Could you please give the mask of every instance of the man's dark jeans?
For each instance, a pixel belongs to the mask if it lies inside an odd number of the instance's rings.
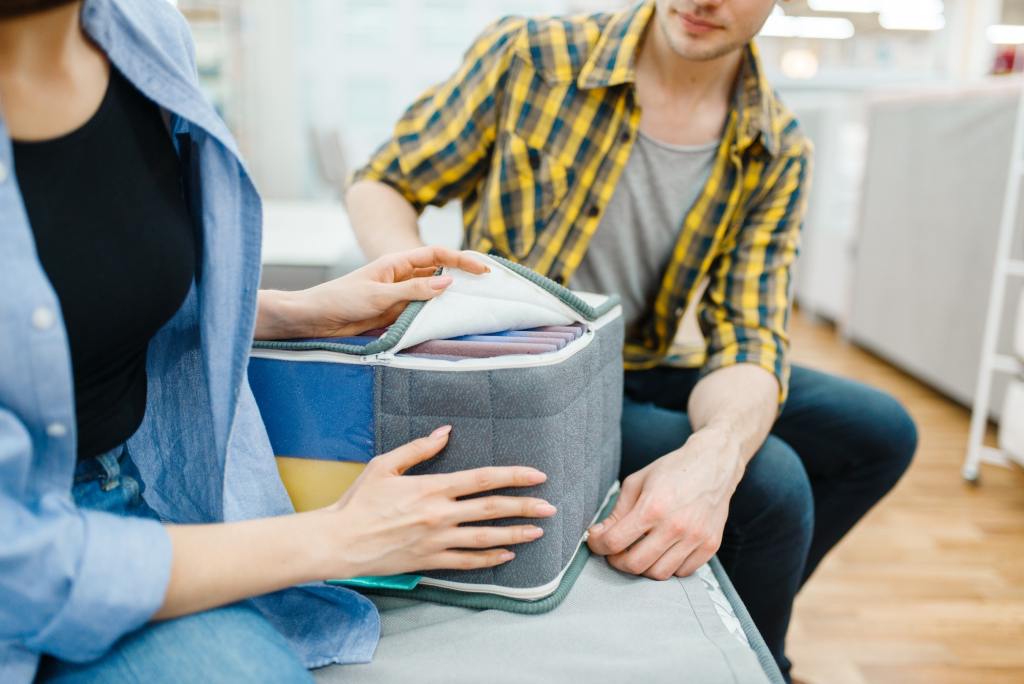
[[[795,594],[826,554],[897,482],[911,462],[917,443],[916,427],[905,409],[889,395],[856,382],[795,366],[792,371],[789,399],[766,441],[751,461],[733,497],[718,556],[788,681],[789,663],[785,656],[785,639]],[[622,424],[623,450],[622,477],[628,475],[682,445],[693,431],[685,412],[688,398],[699,377],[696,369],[658,368],[626,373]]]

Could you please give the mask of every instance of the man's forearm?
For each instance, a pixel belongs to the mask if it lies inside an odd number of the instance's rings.
[[[418,216],[413,206],[398,192],[384,183],[368,180],[361,180],[351,185],[346,194],[346,207],[352,228],[367,259],[371,260],[392,252],[415,248],[424,244],[419,234]]]
[[[766,438],[776,415],[779,386],[773,374],[752,364],[739,364],[716,370],[700,380],[690,395],[688,413],[693,431],[686,443],[625,478],[615,508],[605,521],[591,528],[588,544],[595,553],[606,556],[612,566],[622,571],[662,580],[672,575],[686,576],[694,572],[718,550],[729,510],[729,502],[743,476],[747,464]]]
[[[688,404],[688,413],[694,432],[715,432],[736,446],[741,463],[737,465],[741,472],[766,439],[775,420],[778,408],[779,385],[776,377],[764,369],[754,365],[745,363],[719,369],[702,378],[691,393]]]

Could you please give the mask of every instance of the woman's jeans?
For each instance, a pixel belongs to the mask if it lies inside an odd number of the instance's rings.
[[[150,683],[205,682],[311,682],[312,678],[284,638],[254,609],[243,603],[165,621],[151,623],[123,637],[100,659],[86,663],[71,663],[44,656],[35,681],[74,684],[89,682],[103,683],[140,682]],[[142,499],[143,484],[126,448],[122,446],[97,457],[80,461],[76,469],[73,496],[78,506],[126,516],[158,517]]]
[[[785,656],[785,639],[795,595],[826,554],[897,482],[910,463],[918,442],[915,425],[903,407],[889,395],[855,382],[800,367],[793,367],[788,400],[769,437],[750,462],[730,504],[729,514],[718,556],[788,681],[790,664]],[[699,377],[696,369],[657,368],[626,373],[623,415],[623,478],[682,445],[693,431],[685,412],[689,396]]]

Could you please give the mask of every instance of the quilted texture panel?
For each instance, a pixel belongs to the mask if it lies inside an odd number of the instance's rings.
[[[554,517],[537,522],[546,532],[540,540],[516,548],[517,558],[498,568],[469,571],[439,571],[426,574],[437,579],[521,588],[536,587],[552,581],[569,564],[582,536],[618,475],[620,456],[620,423],[622,400],[622,321],[619,317],[596,331],[593,342],[561,363],[543,366],[455,372],[423,370],[380,366],[376,368],[375,417],[378,454],[393,449],[446,423],[454,426],[449,444],[439,456],[415,468],[416,473],[448,472],[490,465],[530,465],[547,473],[549,479],[540,486],[507,492],[529,494],[548,499],[560,509]],[[511,518],[502,524],[515,524],[527,521]]]

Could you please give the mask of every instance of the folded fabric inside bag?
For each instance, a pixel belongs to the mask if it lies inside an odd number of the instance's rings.
[[[277,457],[282,479],[298,511],[318,507],[336,500],[369,460],[448,423],[454,427],[444,452],[413,469],[412,473],[448,472],[492,465],[530,465],[547,473],[548,481],[534,488],[494,492],[543,497],[559,507],[556,517],[536,522],[546,531],[540,540],[516,547],[517,558],[501,567],[481,570],[424,572],[407,579],[364,579],[355,584],[364,589],[399,588],[429,600],[463,600],[468,593],[480,597],[478,605],[531,613],[554,605],[572,583],[572,562],[580,556],[585,532],[614,495],[619,464],[623,327],[617,298],[572,292],[525,268],[498,258],[479,255],[492,269],[482,277],[451,270],[454,282],[443,294],[428,302],[411,303],[394,324],[377,336],[255,343],[248,376]],[[498,524],[517,524],[525,521],[511,518]]]

